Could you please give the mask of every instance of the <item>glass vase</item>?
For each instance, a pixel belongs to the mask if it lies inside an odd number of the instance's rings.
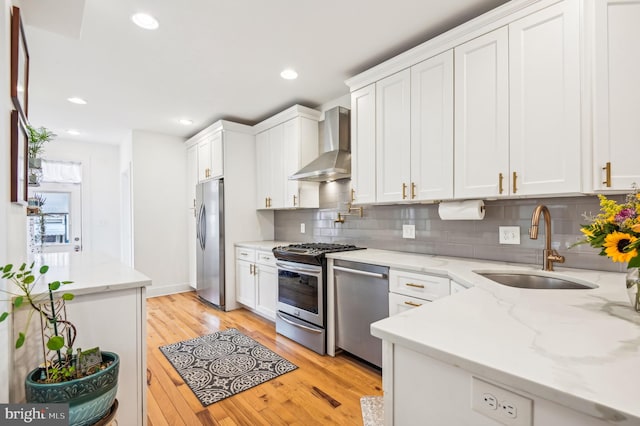
[[[632,306],[636,312],[640,312],[640,293],[639,289],[640,285],[640,268],[635,267],[627,269],[626,280],[626,285],[628,296]]]

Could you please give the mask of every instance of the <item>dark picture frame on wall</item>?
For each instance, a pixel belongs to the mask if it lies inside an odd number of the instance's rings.
[[[24,123],[28,123],[28,100],[29,66],[29,55],[23,26],[20,14],[20,8],[13,6],[12,10],[11,29],[11,96],[14,106],[20,115],[21,119]]]
[[[11,111],[11,158],[10,201],[17,204],[23,205],[27,205],[28,193],[28,139],[27,132],[17,110]]]

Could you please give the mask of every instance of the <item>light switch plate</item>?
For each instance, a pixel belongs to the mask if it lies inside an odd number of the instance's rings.
[[[304,234],[306,232],[306,228],[305,223],[300,223],[300,233]]]
[[[516,245],[520,244],[520,226],[499,226],[499,244],[512,244]]]
[[[415,225],[403,225],[403,238],[414,239],[415,239]]]

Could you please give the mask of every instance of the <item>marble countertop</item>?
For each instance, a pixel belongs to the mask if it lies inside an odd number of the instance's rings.
[[[640,425],[640,405],[637,398],[640,391],[640,315],[632,310],[626,293],[624,274],[556,267],[556,272],[543,273],[540,266],[443,257],[369,249],[329,254],[329,258],[349,260],[388,266],[394,268],[448,277],[469,289],[372,324],[372,335],[464,369],[474,374],[485,377],[615,424]],[[544,274],[560,277],[565,276],[598,285],[594,290],[539,290],[514,288],[498,284],[473,272],[490,270],[539,271]]]
[[[275,247],[283,245],[287,245],[292,244],[291,242],[281,241],[274,241],[269,240],[265,241],[254,241],[234,243],[236,247],[242,247],[265,251],[271,251]]]
[[[34,255],[29,261],[35,261],[34,271],[38,269],[40,265],[49,265],[49,270],[38,283],[34,289],[34,294],[45,293],[47,283],[55,281],[72,281],[74,283],[62,286],[60,291],[70,292],[76,295],[97,293],[149,286],[151,282],[150,278],[115,259],[103,254],[84,252],[77,253],[73,252],[65,253],[46,253]]]

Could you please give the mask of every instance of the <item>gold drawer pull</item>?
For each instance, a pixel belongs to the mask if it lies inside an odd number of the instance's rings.
[[[602,182],[607,188],[611,187],[611,163],[609,162],[607,162],[605,166],[601,169],[605,171],[605,180],[606,181]]]
[[[402,183],[402,198],[403,200],[407,198],[406,192],[407,188],[407,187],[406,183]]]
[[[512,173],[513,179],[513,193],[514,195],[517,191],[517,174],[515,171]]]
[[[499,194],[502,194],[504,190],[503,187],[503,181],[504,177],[502,173],[499,173]]]
[[[404,304],[414,307],[418,307],[423,305],[422,304],[418,304],[410,301],[405,301]]]
[[[355,200],[355,189],[351,189],[351,203],[353,204]]]
[[[405,283],[405,285],[411,287],[420,288],[424,289],[426,287],[422,284],[409,283]]]
[[[411,182],[411,199],[415,199],[416,197],[416,184],[413,182]]]

